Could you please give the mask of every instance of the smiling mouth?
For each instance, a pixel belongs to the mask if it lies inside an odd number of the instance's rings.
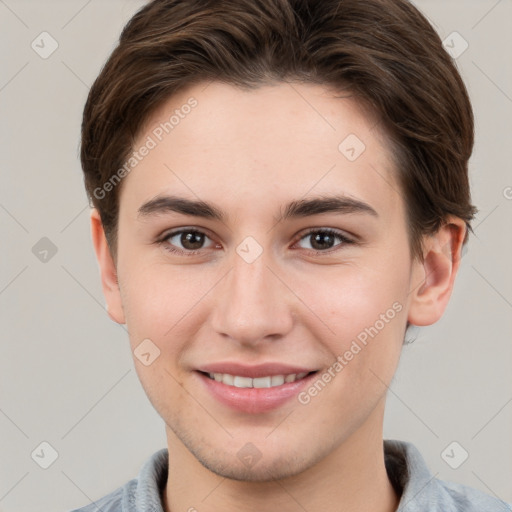
[[[228,374],[226,373],[212,373],[200,372],[208,378],[232,387],[239,388],[269,388],[281,386],[287,383],[292,383],[300,380],[312,374],[317,373],[316,371],[293,374],[287,374],[267,376],[253,378]]]

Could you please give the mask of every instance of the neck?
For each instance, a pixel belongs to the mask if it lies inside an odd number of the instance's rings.
[[[384,459],[382,429],[382,420],[378,429],[368,421],[323,459],[299,474],[279,480],[263,482],[237,481],[221,477],[202,466],[173,433],[168,430],[169,459],[168,479],[164,495],[164,512],[186,511],[199,512],[241,512],[259,510],[287,512],[295,512],[307,510],[321,510],[325,512],[396,512],[400,500],[387,476]]]

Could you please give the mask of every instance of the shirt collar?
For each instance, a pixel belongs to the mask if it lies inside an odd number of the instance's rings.
[[[416,447],[411,443],[394,440],[383,440],[383,446],[386,469],[390,480],[400,498],[399,506],[396,512],[414,512],[435,511],[450,512],[463,509],[456,508],[452,498],[440,481],[430,472],[424,459]],[[123,511],[163,512],[162,499],[167,480],[168,466],[168,448],[163,448],[153,454],[141,469],[137,479],[132,481],[134,488],[127,490],[123,497]]]
[[[384,440],[384,449],[385,463],[388,476],[397,493],[401,496],[397,512],[422,512],[426,510],[432,510],[432,506],[437,502],[444,491],[435,477],[430,471],[422,455],[414,445],[408,442],[393,440]]]

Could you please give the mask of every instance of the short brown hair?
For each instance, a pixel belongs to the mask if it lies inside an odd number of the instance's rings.
[[[413,256],[421,258],[421,235],[435,233],[449,214],[462,218],[468,227],[477,210],[471,203],[467,164],[474,144],[474,120],[468,93],[455,65],[432,26],[412,4],[405,0],[153,0],[139,10],[123,29],[119,42],[92,86],[85,106],[82,125],[81,158],[88,197],[99,211],[112,254],[116,255],[117,225],[121,184],[99,197],[97,192],[123,166],[144,123],[156,109],[178,91],[199,82],[214,80],[245,88],[252,88],[278,81],[299,81],[326,85],[355,95],[376,114],[389,141],[406,207],[410,244]]]

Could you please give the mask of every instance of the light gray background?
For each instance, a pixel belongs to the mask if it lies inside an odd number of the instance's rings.
[[[166,445],[163,423],[148,401],[135,374],[126,331],[107,318],[89,232],[89,211],[77,154],[81,116],[88,89],[114,45],[123,25],[143,2],[122,0],[56,1],[0,0],[1,63],[0,85],[1,155],[0,221],[1,225],[0,310],[2,331],[0,366],[0,512],[63,511],[89,503],[129,480],[152,453]],[[388,394],[385,437],[415,442],[438,478],[462,482],[512,502],[512,278],[512,221],[511,125],[512,115],[512,1],[420,1],[414,2],[427,15],[443,39],[457,30],[470,46],[456,61],[470,92],[476,116],[476,149],[471,161],[471,179],[474,201],[480,210],[448,310],[437,325],[417,330],[415,343],[405,347],[398,372]],[[42,59],[30,46],[41,31],[48,31],[60,46],[48,59]],[[455,440],[469,453],[469,458],[457,469],[450,468],[440,455]],[[40,468],[30,455],[45,440],[58,452],[58,459],[47,469]],[[47,237],[57,246],[57,254],[42,263],[31,250],[42,237]]]

